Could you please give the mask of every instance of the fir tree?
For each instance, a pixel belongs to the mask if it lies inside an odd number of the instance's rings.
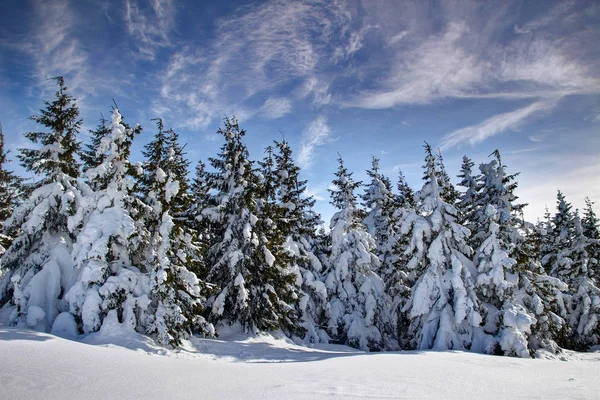
[[[586,350],[590,347],[600,343],[600,290],[589,277],[589,254],[587,250],[590,239],[585,236],[578,211],[573,218],[574,234],[571,247],[563,259],[561,267],[562,276],[570,289],[570,305],[568,311],[568,319],[573,335],[569,348],[577,350]]]
[[[362,195],[363,205],[367,211],[367,215],[363,222],[376,243],[376,251],[381,261],[385,264],[387,257],[391,256],[390,251],[387,247],[394,234],[393,228],[394,224],[393,216],[394,212],[394,198],[391,189],[391,183],[388,178],[382,175],[379,171],[379,160],[373,156],[371,170],[367,170],[367,174],[371,181],[365,188],[365,193]]]
[[[6,165],[9,161],[7,157],[9,152],[4,150],[4,136],[2,131],[2,127],[0,124],[0,257],[10,245],[15,235],[19,232],[14,232],[10,235],[3,234],[5,222],[12,214],[22,197],[22,191],[21,187],[23,183],[23,179],[6,169]],[[4,304],[3,298],[5,294],[0,288],[0,304]]]
[[[411,291],[411,296],[405,308],[410,321],[408,344],[411,348],[424,349],[470,349],[473,343],[482,320],[479,310],[479,304],[475,291],[475,269],[469,258],[472,252],[466,241],[470,231],[456,222],[456,209],[442,199],[442,190],[439,186],[438,173],[436,169],[436,161],[430,146],[426,144],[424,187],[418,194],[421,206],[420,213],[426,218],[419,218],[414,214],[403,219],[403,224],[411,226],[414,236],[409,251],[415,253],[415,261],[410,260],[413,268],[418,268],[416,282]]]
[[[298,280],[301,284],[301,297],[298,303],[301,325],[306,331],[305,340],[309,342],[328,342],[328,336],[323,328],[326,311],[328,306],[326,289],[322,281],[323,264],[319,258],[319,240],[317,236],[317,228],[321,221],[320,216],[312,210],[316,200],[311,196],[306,196],[306,181],[299,178],[300,169],[294,162],[291,148],[285,139],[280,142],[275,142],[273,183],[278,213],[277,226],[284,240],[282,247],[289,255],[291,264],[297,269]]]
[[[557,211],[552,219],[552,230],[549,237],[549,250],[542,258],[542,264],[551,276],[565,280],[571,272],[563,267],[569,262],[564,260],[572,246],[572,240],[574,233],[574,219],[571,204],[567,202],[563,193],[559,190],[557,193]]]
[[[438,148],[438,154],[436,158],[436,171],[437,175],[438,185],[441,191],[441,196],[444,201],[449,204],[454,205],[459,200],[460,194],[456,189],[452,183],[450,178],[445,168],[441,151]]]
[[[213,322],[240,322],[247,331],[282,329],[289,331],[297,331],[298,324],[295,309],[295,303],[298,299],[296,277],[286,265],[281,264],[267,246],[265,226],[259,222],[257,215],[257,199],[260,194],[260,182],[253,170],[246,146],[241,141],[246,132],[239,129],[238,120],[226,118],[224,128],[217,131],[225,137],[225,142],[218,157],[209,159],[215,171],[209,175],[210,188],[216,192],[214,201],[216,205],[202,211],[215,226],[213,243],[207,254],[207,263],[212,266],[208,276],[209,281],[217,285],[219,289],[209,300],[209,317]]]
[[[471,159],[464,155],[462,162],[460,173],[457,177],[462,180],[457,184],[465,189],[464,193],[459,195],[457,206],[458,212],[458,221],[473,232],[475,231],[475,212],[476,204],[478,201],[478,193],[480,188],[479,183],[481,176],[473,174],[472,168],[475,164]]]
[[[600,222],[593,209],[593,202],[588,198],[586,196],[585,203],[585,207],[583,217],[581,220],[581,225],[583,230],[583,234],[588,240],[587,252],[589,257],[588,265],[589,275],[595,282],[596,284],[600,284]]]
[[[78,276],[64,297],[80,331],[87,333],[99,330],[107,319],[112,322],[121,322],[131,329],[145,329],[144,311],[148,305],[149,282],[146,270],[144,252],[149,246],[150,234],[146,227],[147,221],[142,217],[150,212],[134,194],[136,168],[128,161],[133,138],[142,132],[138,124],[132,129],[123,120],[119,110],[115,108],[111,114],[111,122],[108,126],[109,133],[102,136],[95,150],[95,158],[103,160],[101,164],[87,169],[83,177],[89,182],[102,182],[94,192],[89,191],[82,200],[76,214],[69,218],[70,229],[78,232],[72,255]]]
[[[87,172],[89,169],[96,168],[104,162],[105,154],[96,154],[96,151],[100,145],[102,138],[111,133],[111,131],[108,125],[109,121],[106,120],[102,114],[99,124],[95,130],[90,130],[89,133],[91,137],[91,142],[85,145],[85,149],[81,151],[81,159],[83,163],[82,169],[83,173]],[[97,179],[92,182],[86,182],[90,187],[95,190],[107,187],[106,186],[107,182],[102,182]]]
[[[361,217],[357,209],[357,201],[354,191],[362,184],[353,180],[352,175],[345,167],[340,155],[338,168],[333,181],[334,189],[330,189],[332,203],[338,210],[331,219],[331,248],[330,263],[326,276],[326,285],[330,299],[330,306],[328,327],[332,338],[337,342],[363,349],[377,350],[382,348],[382,339],[380,331],[376,326],[377,316],[377,305],[382,292],[382,281],[374,271],[378,270],[380,262],[375,254],[375,242],[361,223]]]
[[[144,154],[147,158],[145,164],[144,195],[154,211],[148,222],[153,234],[147,262],[150,267],[150,295],[148,333],[156,333],[159,343],[177,345],[194,331],[198,330],[204,334],[214,334],[214,328],[207,323],[201,315],[208,285],[198,279],[193,270],[201,271],[202,257],[200,250],[192,240],[197,234],[185,225],[185,219],[176,217],[183,213],[189,202],[187,182],[187,162],[184,158],[177,134],[172,130],[164,131],[162,120],[158,119],[157,124],[158,131],[153,140],[145,146]]]
[[[407,183],[403,174],[401,170],[399,170],[399,174],[397,186],[398,192],[396,204],[396,208],[410,208],[415,206],[414,193],[412,189]]]
[[[39,115],[35,115],[30,118],[50,131],[30,132],[24,135],[35,144],[42,144],[40,149],[20,149],[19,161],[26,170],[41,176],[41,180],[27,187],[29,198],[18,207],[4,225],[5,233],[10,236],[19,233],[2,257],[2,266],[5,270],[0,288],[7,288],[10,281],[12,285],[12,300],[17,307],[10,318],[13,323],[25,323],[32,328],[49,331],[58,313],[64,310],[64,304],[60,301],[73,282],[73,265],[70,259],[71,246],[74,238],[67,227],[67,218],[75,212],[81,199],[81,194],[76,182],[80,167],[74,158],[79,148],[77,136],[81,122],[75,100],[68,94],[62,76],[56,79],[59,88],[54,100],[45,102],[46,108],[41,110]],[[1,289],[5,299],[10,297],[11,290]]]

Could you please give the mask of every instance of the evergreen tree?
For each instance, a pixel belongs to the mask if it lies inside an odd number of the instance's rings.
[[[21,199],[22,195],[21,187],[23,183],[23,179],[14,174],[13,172],[6,169],[6,165],[9,161],[7,157],[9,152],[4,150],[4,136],[2,131],[2,127],[0,124],[0,257],[11,244],[14,237],[18,232],[14,232],[10,236],[3,233],[4,231],[4,223],[11,215]],[[0,304],[4,303],[5,289],[0,288]]]
[[[480,189],[479,182],[482,176],[473,174],[472,168],[475,164],[471,159],[464,155],[462,162],[460,173],[457,177],[462,180],[457,184],[465,189],[464,193],[459,195],[457,206],[458,214],[458,222],[460,223],[469,229],[474,233],[476,227],[475,220],[475,215],[476,204],[478,201],[478,193]]]
[[[437,175],[438,185],[441,191],[441,198],[447,203],[451,205],[455,205],[459,198],[460,194],[456,189],[452,183],[450,178],[445,168],[441,151],[438,148],[438,154],[436,158],[436,171]]]
[[[568,320],[573,333],[573,337],[569,347],[578,350],[587,350],[591,346],[600,344],[600,290],[589,277],[589,255],[587,251],[589,240],[585,234],[577,211],[573,219],[574,235],[571,247],[562,261],[561,270],[563,276],[570,289],[570,305],[568,311]]]
[[[199,279],[193,271],[200,271],[203,262],[200,250],[192,240],[197,234],[187,226],[184,218],[179,218],[189,205],[187,174],[188,162],[184,159],[183,150],[179,143],[177,134],[172,130],[164,130],[162,120],[158,119],[157,124],[158,131],[153,140],[145,146],[145,176],[143,180],[143,195],[154,212],[147,219],[152,235],[151,244],[146,262],[150,269],[150,302],[148,310],[149,317],[147,332],[156,334],[159,342],[165,344],[178,345],[196,329],[205,334],[214,334],[214,329],[201,317],[202,307],[207,291],[207,285]]]
[[[409,348],[426,349],[470,349],[475,339],[482,319],[479,310],[479,303],[476,296],[474,278],[476,271],[470,259],[472,251],[466,242],[470,231],[456,222],[456,209],[442,199],[442,189],[439,184],[436,162],[430,146],[426,144],[424,187],[418,194],[420,205],[419,213],[413,213],[402,220],[402,231],[412,230],[413,236],[407,253],[414,253],[408,267],[417,268],[417,280],[412,288],[410,299],[406,305],[405,310],[410,320],[408,343]]]
[[[39,115],[35,115],[30,118],[50,131],[30,132],[24,135],[35,144],[40,143],[42,147],[35,149],[20,149],[19,161],[26,170],[42,177],[39,181],[27,187],[28,199],[19,206],[5,222],[4,230],[7,235],[17,235],[2,257],[3,274],[0,288],[6,288],[12,283],[12,300],[16,306],[11,318],[12,323],[25,323],[32,328],[49,331],[58,313],[64,310],[63,296],[73,282],[73,265],[70,258],[71,247],[74,238],[67,227],[67,218],[75,212],[82,197],[76,182],[80,167],[74,158],[80,146],[76,139],[81,122],[75,100],[68,94],[62,76],[56,79],[59,88],[54,100],[45,102],[46,108],[41,110]],[[4,300],[11,297],[11,289],[2,289]]]
[[[193,233],[192,242],[198,248],[203,260],[211,242],[211,237],[212,227],[209,219],[202,214],[203,210],[212,206],[208,183],[208,174],[205,169],[205,165],[202,161],[198,161],[195,171],[195,174],[190,186],[190,202],[186,214],[186,223]],[[200,279],[205,279],[208,273],[206,263],[201,263],[199,270],[194,271]]]
[[[387,249],[390,239],[394,236],[394,232],[393,228],[394,224],[393,216],[394,212],[394,197],[391,190],[391,183],[388,178],[382,175],[379,171],[379,160],[373,156],[371,170],[367,170],[367,174],[371,180],[369,184],[365,187],[365,193],[362,195],[363,205],[367,211],[367,215],[363,222],[376,244],[376,253],[384,264],[391,255],[391,249]]]
[[[574,219],[571,204],[567,202],[563,193],[559,190],[557,193],[557,211],[552,219],[552,230],[549,237],[549,250],[542,258],[542,264],[551,276],[568,281],[569,275],[572,271],[567,268],[563,268],[568,264],[568,260],[564,260],[573,245],[572,240],[574,233]]]
[[[398,191],[397,199],[396,204],[396,208],[410,208],[415,206],[414,196],[414,192],[410,186],[407,183],[403,174],[401,170],[399,170],[399,176],[397,185]]]
[[[329,339],[326,332],[323,328],[325,316],[328,305],[326,288],[322,281],[323,264],[317,255],[319,251],[319,241],[317,235],[317,228],[321,223],[320,216],[312,210],[316,200],[311,196],[306,196],[306,181],[299,179],[300,168],[294,162],[291,149],[287,141],[275,142],[273,177],[274,194],[278,210],[277,226],[280,233],[284,239],[282,246],[290,258],[290,264],[296,272],[298,280],[301,284],[300,300],[298,304],[301,324],[306,331],[305,340],[309,342],[325,342]]]
[[[583,217],[581,220],[581,225],[583,230],[583,234],[588,240],[587,252],[589,257],[588,265],[589,275],[591,279],[593,279],[596,284],[600,284],[600,222],[593,209],[593,202],[588,198],[586,196],[585,203],[585,207]]]
[[[115,108],[111,114],[111,122],[108,127],[110,133],[103,135],[95,150],[95,158],[103,160],[101,164],[87,169],[83,177],[89,182],[102,182],[95,191],[87,191],[76,214],[69,218],[69,224],[72,230],[78,232],[77,240],[73,247],[72,257],[76,268],[76,280],[70,287],[65,297],[70,312],[80,331],[87,333],[98,331],[107,320],[110,325],[119,321],[131,329],[145,329],[144,311],[148,307],[149,282],[145,264],[145,251],[149,246],[150,234],[146,227],[148,221],[144,218],[150,211],[134,194],[136,169],[129,161],[131,147],[134,137],[142,132],[139,124],[132,128],[124,122],[119,110]]]
[[[109,121],[106,120],[102,114],[99,124],[95,130],[90,130],[89,133],[91,137],[90,143],[86,144],[84,149],[81,152],[80,156],[83,163],[82,169],[83,173],[87,172],[89,169],[96,168],[104,162],[105,154],[96,154],[96,150],[99,148],[102,138],[111,133],[111,131],[108,125]],[[92,182],[86,182],[90,187],[95,190],[106,187],[107,182],[102,182],[97,179]]]
[[[341,155],[338,160],[339,166],[333,181],[334,189],[329,189],[332,199],[331,203],[338,210],[331,219],[331,245],[330,264],[326,274],[326,285],[330,300],[329,319],[328,326],[331,337],[337,342],[363,349],[377,350],[382,348],[382,337],[376,325],[377,317],[377,305],[382,292],[382,281],[374,271],[378,270],[380,262],[375,254],[375,243],[362,224],[357,208],[357,199],[354,192],[362,183],[353,181],[352,174],[345,168]]]
[[[266,230],[264,224],[257,217],[257,199],[260,195],[260,182],[253,170],[246,146],[241,141],[246,132],[239,129],[238,120],[226,118],[224,129],[219,129],[218,133],[224,136],[225,142],[217,158],[211,158],[210,162],[215,171],[209,175],[210,188],[216,192],[214,201],[216,205],[202,211],[215,226],[213,243],[207,254],[207,264],[212,266],[207,279],[219,287],[217,291],[209,300],[211,320],[217,322],[240,322],[247,331],[283,329],[289,332],[298,331],[298,325],[295,304],[298,300],[296,276],[287,266],[279,261],[267,246]]]

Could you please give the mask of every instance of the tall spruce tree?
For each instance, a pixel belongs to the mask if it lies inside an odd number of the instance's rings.
[[[213,243],[207,254],[207,262],[211,267],[208,277],[208,281],[218,286],[218,290],[209,300],[209,319],[215,322],[241,323],[247,331],[272,330],[281,328],[288,331],[297,331],[298,325],[295,304],[298,300],[298,293],[295,276],[288,267],[280,262],[268,247],[265,226],[257,217],[257,199],[260,195],[261,185],[253,169],[246,146],[242,141],[245,131],[240,130],[236,118],[224,118],[224,128],[218,130],[225,140],[218,157],[209,159],[215,171],[209,175],[209,186],[215,193],[214,206],[204,210],[203,214],[209,218],[214,227]]]
[[[6,164],[9,162],[8,157],[9,152],[4,150],[4,137],[1,124],[0,127],[0,257],[11,244],[15,236],[19,232],[14,232],[10,235],[4,234],[4,226],[5,222],[12,214],[22,197],[22,191],[21,187],[23,183],[23,179],[12,172],[6,169]],[[6,288],[0,288],[0,304],[4,303],[3,299],[5,295]]]
[[[282,246],[290,258],[290,264],[297,270],[298,280],[301,284],[301,297],[298,303],[301,325],[306,331],[305,340],[309,342],[325,342],[329,340],[328,336],[324,328],[325,324],[325,317],[328,305],[326,288],[322,281],[323,265],[316,252],[318,245],[317,228],[321,223],[320,215],[312,210],[316,200],[311,196],[306,196],[306,181],[299,178],[300,168],[295,164],[289,143],[285,139],[280,142],[275,142],[273,177],[275,199],[278,210],[277,227],[284,240]]]
[[[374,253],[376,246],[374,241],[361,222],[362,217],[358,211],[355,190],[362,184],[353,180],[352,175],[345,167],[341,155],[338,160],[339,164],[333,183],[333,189],[329,189],[332,198],[331,203],[338,211],[332,217],[330,226],[331,232],[331,247],[330,264],[326,274],[326,285],[330,300],[329,319],[328,326],[330,334],[334,341],[362,349],[377,350],[382,348],[382,336],[376,324],[379,299],[383,290],[381,278],[374,272],[379,269],[380,261]]]
[[[132,329],[144,330],[145,324],[144,312],[148,305],[149,282],[146,269],[144,252],[149,246],[150,234],[146,227],[147,221],[142,217],[151,211],[135,195],[134,191],[137,169],[129,160],[131,146],[135,136],[142,132],[139,124],[132,128],[124,122],[119,110],[115,108],[111,114],[111,123],[107,126],[109,133],[102,136],[95,150],[95,157],[103,163],[85,170],[84,178],[89,182],[96,182],[96,190],[86,193],[76,214],[69,218],[69,224],[72,230],[78,232],[77,240],[73,247],[72,257],[76,268],[76,280],[65,295],[71,317],[63,317],[74,319],[80,332],[87,333],[99,330],[108,319],[110,325],[119,322]]]
[[[574,218],[571,204],[565,200],[567,199],[559,189],[557,192],[557,210],[551,221],[552,227],[552,231],[548,233],[549,247],[546,254],[543,255],[542,264],[551,276],[563,279],[567,278],[571,271],[562,267],[569,263],[564,260],[572,246],[572,241],[574,233]]]
[[[589,258],[588,264],[589,276],[597,285],[600,284],[600,222],[593,208],[594,203],[587,196],[585,199],[585,207],[581,223],[583,234],[588,240],[587,250]]]
[[[445,202],[454,206],[460,197],[460,193],[456,189],[452,183],[449,175],[446,171],[441,150],[438,149],[438,153],[436,157],[436,171],[437,175],[438,185],[441,191],[441,197]]]
[[[479,182],[482,176],[473,173],[472,169],[475,164],[471,159],[464,155],[459,175],[456,176],[462,180],[457,184],[463,188],[464,188],[464,192],[460,194],[457,203],[458,217],[458,221],[474,233],[476,228],[475,217],[475,210],[478,199],[478,193],[480,189]]]
[[[150,279],[151,287],[149,296],[148,319],[147,331],[156,335],[160,343],[177,346],[194,331],[211,335],[215,333],[213,327],[207,323],[201,315],[207,291],[207,285],[199,279],[193,271],[201,271],[203,262],[201,250],[192,240],[197,234],[186,225],[183,215],[189,204],[187,173],[188,162],[184,158],[183,149],[178,140],[178,135],[172,130],[164,130],[162,120],[158,119],[157,124],[158,131],[153,140],[146,145],[143,153],[146,158],[144,167],[143,196],[154,211],[147,219],[152,236],[146,262],[150,271]]]
[[[411,291],[411,297],[405,307],[410,323],[407,345],[411,348],[424,349],[470,349],[474,342],[482,321],[479,302],[475,290],[476,269],[470,259],[473,250],[465,243],[470,231],[456,222],[456,209],[442,198],[442,189],[439,185],[437,163],[430,146],[426,143],[425,147],[426,153],[423,189],[418,193],[420,208],[419,212],[424,218],[414,214],[403,219],[403,225],[408,225],[413,234],[408,252],[415,255],[410,261],[411,267],[417,268],[417,280]],[[410,230],[403,227],[404,232]]]
[[[70,253],[74,237],[67,227],[67,219],[77,208],[82,196],[75,180],[79,175],[79,165],[76,160],[79,144],[77,137],[81,123],[77,106],[72,96],[68,92],[62,77],[57,77],[58,90],[53,100],[45,102],[46,107],[30,118],[49,131],[35,131],[24,134],[28,140],[42,147],[31,149],[20,149],[19,160],[26,170],[40,176],[40,180],[28,186],[28,199],[17,208],[5,223],[4,230],[9,236],[17,233],[16,237],[2,257],[3,270],[1,287],[7,287],[9,281],[12,285],[12,300],[16,306],[11,318],[12,323],[22,323],[32,328],[49,331],[57,315],[65,308],[63,297],[75,278]],[[11,294],[9,289],[4,297],[9,298]]]

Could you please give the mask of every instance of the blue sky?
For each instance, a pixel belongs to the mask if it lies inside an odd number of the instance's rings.
[[[224,115],[236,115],[248,133],[246,138],[253,159],[261,158],[264,147],[283,133],[292,146],[320,210],[327,219],[332,213],[327,193],[339,151],[357,179],[364,179],[372,154],[380,158],[382,170],[396,182],[399,167],[416,190],[421,186],[424,140],[442,149],[448,171],[455,176],[465,153],[479,165],[498,147],[510,172],[520,171],[518,196],[527,203],[526,218],[533,221],[544,213],[545,204],[554,210],[556,189],[561,188],[575,207],[582,207],[585,195],[600,203],[600,3],[592,1],[411,2],[395,1],[227,1],[125,0],[56,1],[4,0],[0,17],[0,118],[9,148],[29,146],[21,134],[36,127],[26,118],[37,111],[56,89],[46,78],[62,74],[80,106],[86,129],[94,127],[101,113],[108,115],[114,97],[127,121],[141,124],[145,129],[132,158],[139,159],[139,150],[155,132],[151,118],[160,117],[183,136],[191,162],[214,155],[222,143],[215,133]]]

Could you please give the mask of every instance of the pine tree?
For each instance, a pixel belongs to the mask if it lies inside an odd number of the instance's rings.
[[[102,138],[111,133],[108,125],[109,121],[106,120],[102,114],[99,123],[95,130],[90,130],[89,132],[91,139],[90,143],[86,144],[84,149],[81,152],[80,157],[83,163],[82,169],[83,173],[87,172],[89,169],[96,168],[104,162],[105,154],[96,154],[96,151],[100,145]],[[92,182],[86,182],[90,187],[95,190],[99,187],[101,188],[106,187],[107,182],[102,182],[96,179]]]
[[[589,275],[591,279],[593,279],[596,284],[600,284],[600,222],[593,209],[593,202],[588,198],[586,196],[585,203],[585,207],[583,217],[581,221],[584,236],[588,239],[588,243],[587,250],[589,258],[588,265]]]
[[[418,195],[420,202],[419,214],[414,213],[404,218],[402,230],[406,232],[410,229],[413,234],[408,252],[414,254],[408,266],[416,270],[417,280],[411,290],[411,297],[404,308],[410,320],[408,343],[409,348],[426,349],[470,349],[478,332],[482,320],[476,295],[474,278],[476,272],[470,258],[472,251],[466,242],[470,231],[456,222],[456,209],[442,199],[442,189],[439,185],[436,161],[430,146],[426,144],[425,172],[424,177],[425,183]]]
[[[436,158],[436,171],[437,175],[438,185],[441,191],[441,198],[447,203],[451,205],[455,205],[459,198],[460,194],[456,189],[452,183],[450,178],[445,168],[441,151],[438,148],[438,154]]]
[[[9,218],[22,199],[22,191],[21,187],[23,183],[23,179],[13,173],[5,168],[6,165],[9,161],[7,157],[9,152],[4,150],[4,136],[2,131],[2,127],[0,124],[0,257],[11,244],[17,232],[13,232],[12,235],[3,234],[5,221]],[[4,304],[4,290],[0,287],[0,304]]]
[[[309,342],[327,342],[329,338],[323,328],[325,316],[328,305],[326,288],[322,281],[323,264],[318,256],[319,240],[317,236],[317,228],[321,223],[320,216],[312,210],[316,200],[311,196],[306,196],[306,181],[299,179],[300,168],[294,162],[291,148],[285,139],[280,142],[275,142],[275,151],[273,155],[273,182],[275,199],[278,210],[277,227],[284,240],[282,246],[290,258],[290,263],[296,272],[298,281],[301,282],[300,300],[298,304],[301,325],[306,331],[305,340]]]
[[[482,176],[473,174],[472,168],[475,164],[471,159],[464,155],[462,162],[460,173],[457,177],[462,180],[457,184],[466,190],[459,196],[457,205],[458,213],[458,222],[474,232],[476,227],[475,220],[475,212],[476,204],[478,201],[478,193],[480,189],[479,182]]]
[[[272,330],[281,328],[289,332],[296,331],[298,326],[295,304],[298,300],[296,277],[289,269],[287,265],[281,264],[267,246],[267,241],[265,226],[257,217],[257,199],[260,195],[260,182],[253,170],[252,163],[248,158],[248,151],[242,141],[245,131],[239,129],[238,120],[226,118],[224,128],[217,130],[226,140],[217,158],[211,158],[210,162],[215,171],[209,175],[210,188],[216,192],[214,201],[216,205],[203,211],[214,226],[213,243],[207,254],[207,264],[212,266],[208,276],[208,281],[218,286],[217,292],[209,300],[209,319],[215,322],[240,322],[247,331]]]
[[[415,207],[414,192],[410,187],[406,181],[404,176],[401,170],[399,170],[399,176],[397,185],[398,191],[397,199],[396,204],[396,208],[410,208]]]
[[[83,177],[89,182],[96,182],[96,191],[89,191],[82,200],[76,214],[68,218],[71,229],[78,232],[72,255],[77,274],[76,279],[64,297],[80,331],[87,333],[98,331],[108,320],[110,325],[119,322],[132,329],[145,329],[144,311],[148,305],[149,282],[144,261],[144,251],[149,247],[150,233],[146,228],[147,220],[143,217],[151,211],[134,194],[135,181],[138,171],[129,161],[132,142],[135,136],[141,134],[141,127],[137,124],[133,129],[124,122],[119,110],[115,108],[111,114],[111,123],[107,126],[109,133],[102,136],[95,150],[95,159],[103,160],[101,164],[87,169]]]
[[[568,262],[565,258],[573,245],[572,240],[574,233],[574,219],[571,204],[567,202],[563,193],[559,190],[557,193],[557,211],[552,219],[552,230],[549,237],[549,242],[550,249],[542,258],[542,264],[551,276],[564,280],[568,283],[568,279],[571,272],[568,268],[563,268]]]
[[[331,247],[330,264],[326,274],[326,285],[330,300],[329,319],[328,326],[330,335],[336,342],[362,349],[377,350],[382,348],[382,339],[380,331],[376,326],[377,316],[377,305],[383,289],[381,279],[374,271],[378,270],[380,262],[375,254],[375,242],[361,223],[361,217],[357,209],[357,199],[354,192],[362,183],[353,181],[352,174],[345,168],[341,155],[338,160],[339,166],[333,181],[334,189],[330,189],[332,203],[338,210],[331,219]]]
[[[589,277],[589,254],[587,250],[590,239],[585,236],[579,215],[577,210],[573,218],[574,234],[571,247],[562,262],[561,268],[565,282],[569,285],[571,298],[568,313],[568,319],[574,336],[570,347],[576,350],[586,350],[590,347],[600,343],[600,290]]]
[[[39,115],[35,115],[30,118],[50,131],[30,132],[24,135],[35,144],[40,143],[42,147],[37,149],[20,149],[19,161],[26,170],[43,177],[27,188],[29,196],[13,213],[3,227],[8,236],[19,233],[2,257],[2,266],[5,270],[0,287],[5,288],[11,281],[12,287],[12,300],[16,307],[11,317],[12,323],[25,323],[32,328],[49,331],[56,317],[64,308],[63,296],[73,281],[73,265],[70,258],[71,247],[74,238],[67,227],[67,218],[75,212],[82,197],[76,182],[80,167],[74,158],[80,146],[76,139],[81,122],[76,102],[68,93],[62,77],[56,79],[59,88],[54,100],[45,102],[46,108],[41,110]],[[10,298],[11,289],[2,291]]]
[[[187,170],[189,163],[185,160],[182,147],[179,142],[177,133],[170,129],[165,131],[161,120],[157,119],[158,131],[153,140],[146,145],[143,153],[146,158],[144,165],[145,174],[142,183],[142,194],[153,212],[147,220],[148,226],[152,234],[151,245],[148,249],[146,264],[150,270],[150,302],[148,310],[149,318],[147,331],[156,335],[160,343],[177,346],[194,331],[210,335],[214,334],[214,330],[201,315],[208,285],[198,279],[194,271],[203,270],[201,250],[192,240],[197,234],[185,224],[184,214],[190,202],[188,191]]]
[[[367,170],[367,174],[371,180],[369,184],[365,187],[365,193],[362,195],[363,205],[367,211],[367,215],[363,222],[376,244],[376,251],[381,261],[385,264],[387,258],[391,256],[391,249],[387,249],[388,244],[395,233],[393,228],[394,224],[393,216],[394,212],[394,197],[391,190],[391,183],[388,178],[383,175],[379,172],[379,160],[373,156],[371,170]]]

